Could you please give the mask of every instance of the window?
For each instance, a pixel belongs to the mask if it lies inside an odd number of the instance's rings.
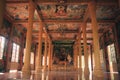
[[[35,53],[31,52],[31,58],[30,63],[33,64],[34,64],[34,54]]]
[[[116,57],[115,53],[116,55],[115,48],[114,44],[109,45],[107,46],[108,50],[108,54],[110,62],[112,62],[116,63]]]
[[[18,62],[19,56],[19,50],[20,46],[15,43],[13,43],[12,56],[12,57],[11,61],[14,62]]]
[[[5,44],[5,37],[1,36],[0,37],[0,59],[2,59],[4,50]]]
[[[34,64],[34,52],[31,52],[30,64]],[[26,49],[24,47],[24,51],[23,62],[24,64],[25,59]]]

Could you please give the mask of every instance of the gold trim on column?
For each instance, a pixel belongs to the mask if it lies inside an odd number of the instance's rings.
[[[87,26],[85,22],[84,21],[82,26],[83,34],[83,40],[84,44],[83,42],[84,46],[84,59],[85,63],[84,74],[86,75],[90,74],[89,73],[88,60],[88,55],[87,44],[86,31],[86,26]]]
[[[94,60],[95,58],[94,62],[95,60],[95,65],[93,73],[94,75],[99,77],[103,77],[103,72],[100,61],[100,53],[99,55],[100,51],[99,41],[98,30],[98,26],[96,18],[96,3],[94,2],[90,2],[88,6],[89,10],[92,23],[93,39],[93,43],[94,53]]]
[[[36,72],[38,72],[39,73],[42,69],[42,39],[43,27],[41,20],[40,22],[39,35],[39,39],[38,43],[39,41],[38,46],[38,50],[36,58]]]
[[[45,43],[44,56],[44,71],[46,71],[47,67],[47,51],[48,53],[47,48],[48,50],[47,45],[48,44],[47,41],[48,37],[46,35],[45,39]]]
[[[79,53],[79,71],[82,72],[82,65],[81,61],[82,57],[81,48],[81,35],[80,30],[78,36],[78,41]]]
[[[3,25],[3,20],[4,12],[5,12],[6,0],[1,0],[0,3],[0,31]]]
[[[24,63],[24,67],[23,65],[22,72],[25,73],[30,74],[31,72],[31,67],[30,63],[31,51],[32,38],[32,34],[33,20],[35,8],[32,4],[33,4],[31,0],[29,3],[29,17],[28,22],[29,28],[27,28],[26,42],[26,49],[25,53],[24,57],[25,55],[24,61],[25,59]]]

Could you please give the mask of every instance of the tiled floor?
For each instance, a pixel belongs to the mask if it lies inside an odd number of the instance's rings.
[[[0,80],[120,80],[120,75],[118,74],[113,73],[115,74],[113,74],[105,73],[104,78],[100,78],[96,77],[91,74],[88,76],[87,76],[83,74],[78,73],[80,72],[77,72],[73,71],[75,72],[71,71],[52,71],[50,72],[42,72],[38,74],[32,73],[30,76],[26,74],[23,75],[21,72],[13,73],[5,73],[1,74],[0,72]]]

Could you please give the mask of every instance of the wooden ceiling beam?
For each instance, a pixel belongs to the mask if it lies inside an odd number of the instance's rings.
[[[6,1],[7,4],[15,4],[26,3],[28,4],[29,0],[27,1],[22,1],[24,0],[16,1],[18,0],[14,1]]]
[[[87,4],[91,1],[90,0],[86,0],[80,1],[82,0],[77,0],[75,1],[68,1],[65,3],[66,5],[71,4],[73,5],[76,4],[74,5],[78,4],[85,5],[89,5]],[[118,2],[114,1],[115,2],[111,1],[103,1],[105,0],[97,2],[96,1],[97,5],[111,5],[118,6]],[[46,1],[42,0],[44,1],[38,0],[37,1],[36,3],[39,4],[57,4],[59,3],[55,0],[56,1],[51,1],[47,0],[49,1]],[[30,0],[26,1],[20,0],[22,1],[6,1],[7,4],[18,4],[22,3],[26,4],[27,3],[28,5],[29,1]]]
[[[73,1],[67,0],[68,1],[62,4],[67,4],[65,5],[70,4],[86,4],[91,0],[71,0]],[[37,3],[40,4],[61,4],[56,0],[51,0],[53,1],[48,0],[44,1],[45,0],[37,0]]]
[[[78,34],[78,31],[74,31],[70,30],[72,31],[64,31],[64,33],[71,33]],[[60,32],[56,31],[48,31],[49,34],[57,33],[61,33]],[[86,33],[92,33],[92,30],[87,30]],[[100,30],[99,33],[102,33]],[[82,33],[82,32],[81,31],[81,33]]]
[[[45,20],[41,22],[46,23],[72,23],[70,22],[75,23],[82,23],[82,21],[80,20]],[[27,23],[28,23],[28,20],[14,20],[14,24]],[[41,21],[37,20],[33,20],[33,22],[39,23]]]
[[[21,24],[28,23],[28,20],[14,20],[14,24]],[[37,20],[33,20],[33,23],[39,23],[41,21]]]
[[[44,20],[45,23],[82,23],[82,20]]]
[[[70,30],[68,31],[64,31],[64,33],[73,33],[77,34],[79,32],[76,30]],[[60,32],[56,31],[48,31],[49,34],[57,33],[61,33]]]
[[[80,20],[45,20],[41,22],[45,23],[43,24],[48,23],[82,23],[84,21]],[[13,23],[15,24],[19,24],[28,23],[28,20],[14,20]],[[115,23],[115,21],[113,20],[98,20],[98,23]],[[34,23],[39,23],[41,21],[37,20],[33,20]],[[86,23],[92,23],[90,21]]]
[[[13,22],[14,20],[7,14],[9,13],[5,12],[4,17],[8,19],[11,23],[15,23]]]
[[[53,42],[55,40],[74,40],[75,41],[77,39],[73,38],[52,38]],[[87,38],[87,40],[91,40],[90,41],[94,39],[92,38]],[[83,40],[83,38],[80,39]]]
[[[39,19],[43,27],[43,29],[45,33],[48,38],[48,39],[51,43],[51,40],[49,34],[47,32],[45,25],[42,20],[40,14],[41,14],[37,7],[37,3],[35,2],[33,2],[33,4],[35,7],[39,17]]]
[[[91,1],[93,0],[75,0],[71,1],[69,0],[66,2],[62,4],[67,4],[65,5],[71,4],[73,5],[76,4],[74,5],[79,4],[86,4],[86,5]],[[113,0],[111,1],[106,1],[102,0],[104,1],[101,0],[96,2],[98,6],[99,5],[114,5],[118,4],[118,2]],[[41,0],[37,0],[37,3],[40,4],[60,4],[55,0],[56,1],[52,1],[48,0],[49,1],[45,0],[47,1]],[[113,1],[114,1],[114,2],[113,3]]]
[[[52,38],[53,41],[58,40],[73,40],[74,41],[76,39],[72,38]]]
[[[102,1],[101,2],[97,2],[96,5],[99,6],[105,6],[103,5],[112,6],[118,6],[118,2],[114,1],[116,2],[110,1],[109,2],[107,1],[108,2]]]
[[[89,13],[88,6],[85,12],[85,14],[83,18],[83,21],[86,22],[89,17]]]

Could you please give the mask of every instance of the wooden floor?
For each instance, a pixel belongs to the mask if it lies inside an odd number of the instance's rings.
[[[0,73],[0,80],[120,80],[120,75],[117,73],[111,73],[113,74],[108,73],[104,73],[104,77],[99,77],[101,78],[93,76],[92,73],[88,76],[87,76],[82,73],[81,75],[80,72],[74,71],[51,71],[49,72],[42,72],[38,74],[35,74],[33,71],[30,76],[28,74],[24,74],[23,76],[22,72],[18,72],[6,73]]]

